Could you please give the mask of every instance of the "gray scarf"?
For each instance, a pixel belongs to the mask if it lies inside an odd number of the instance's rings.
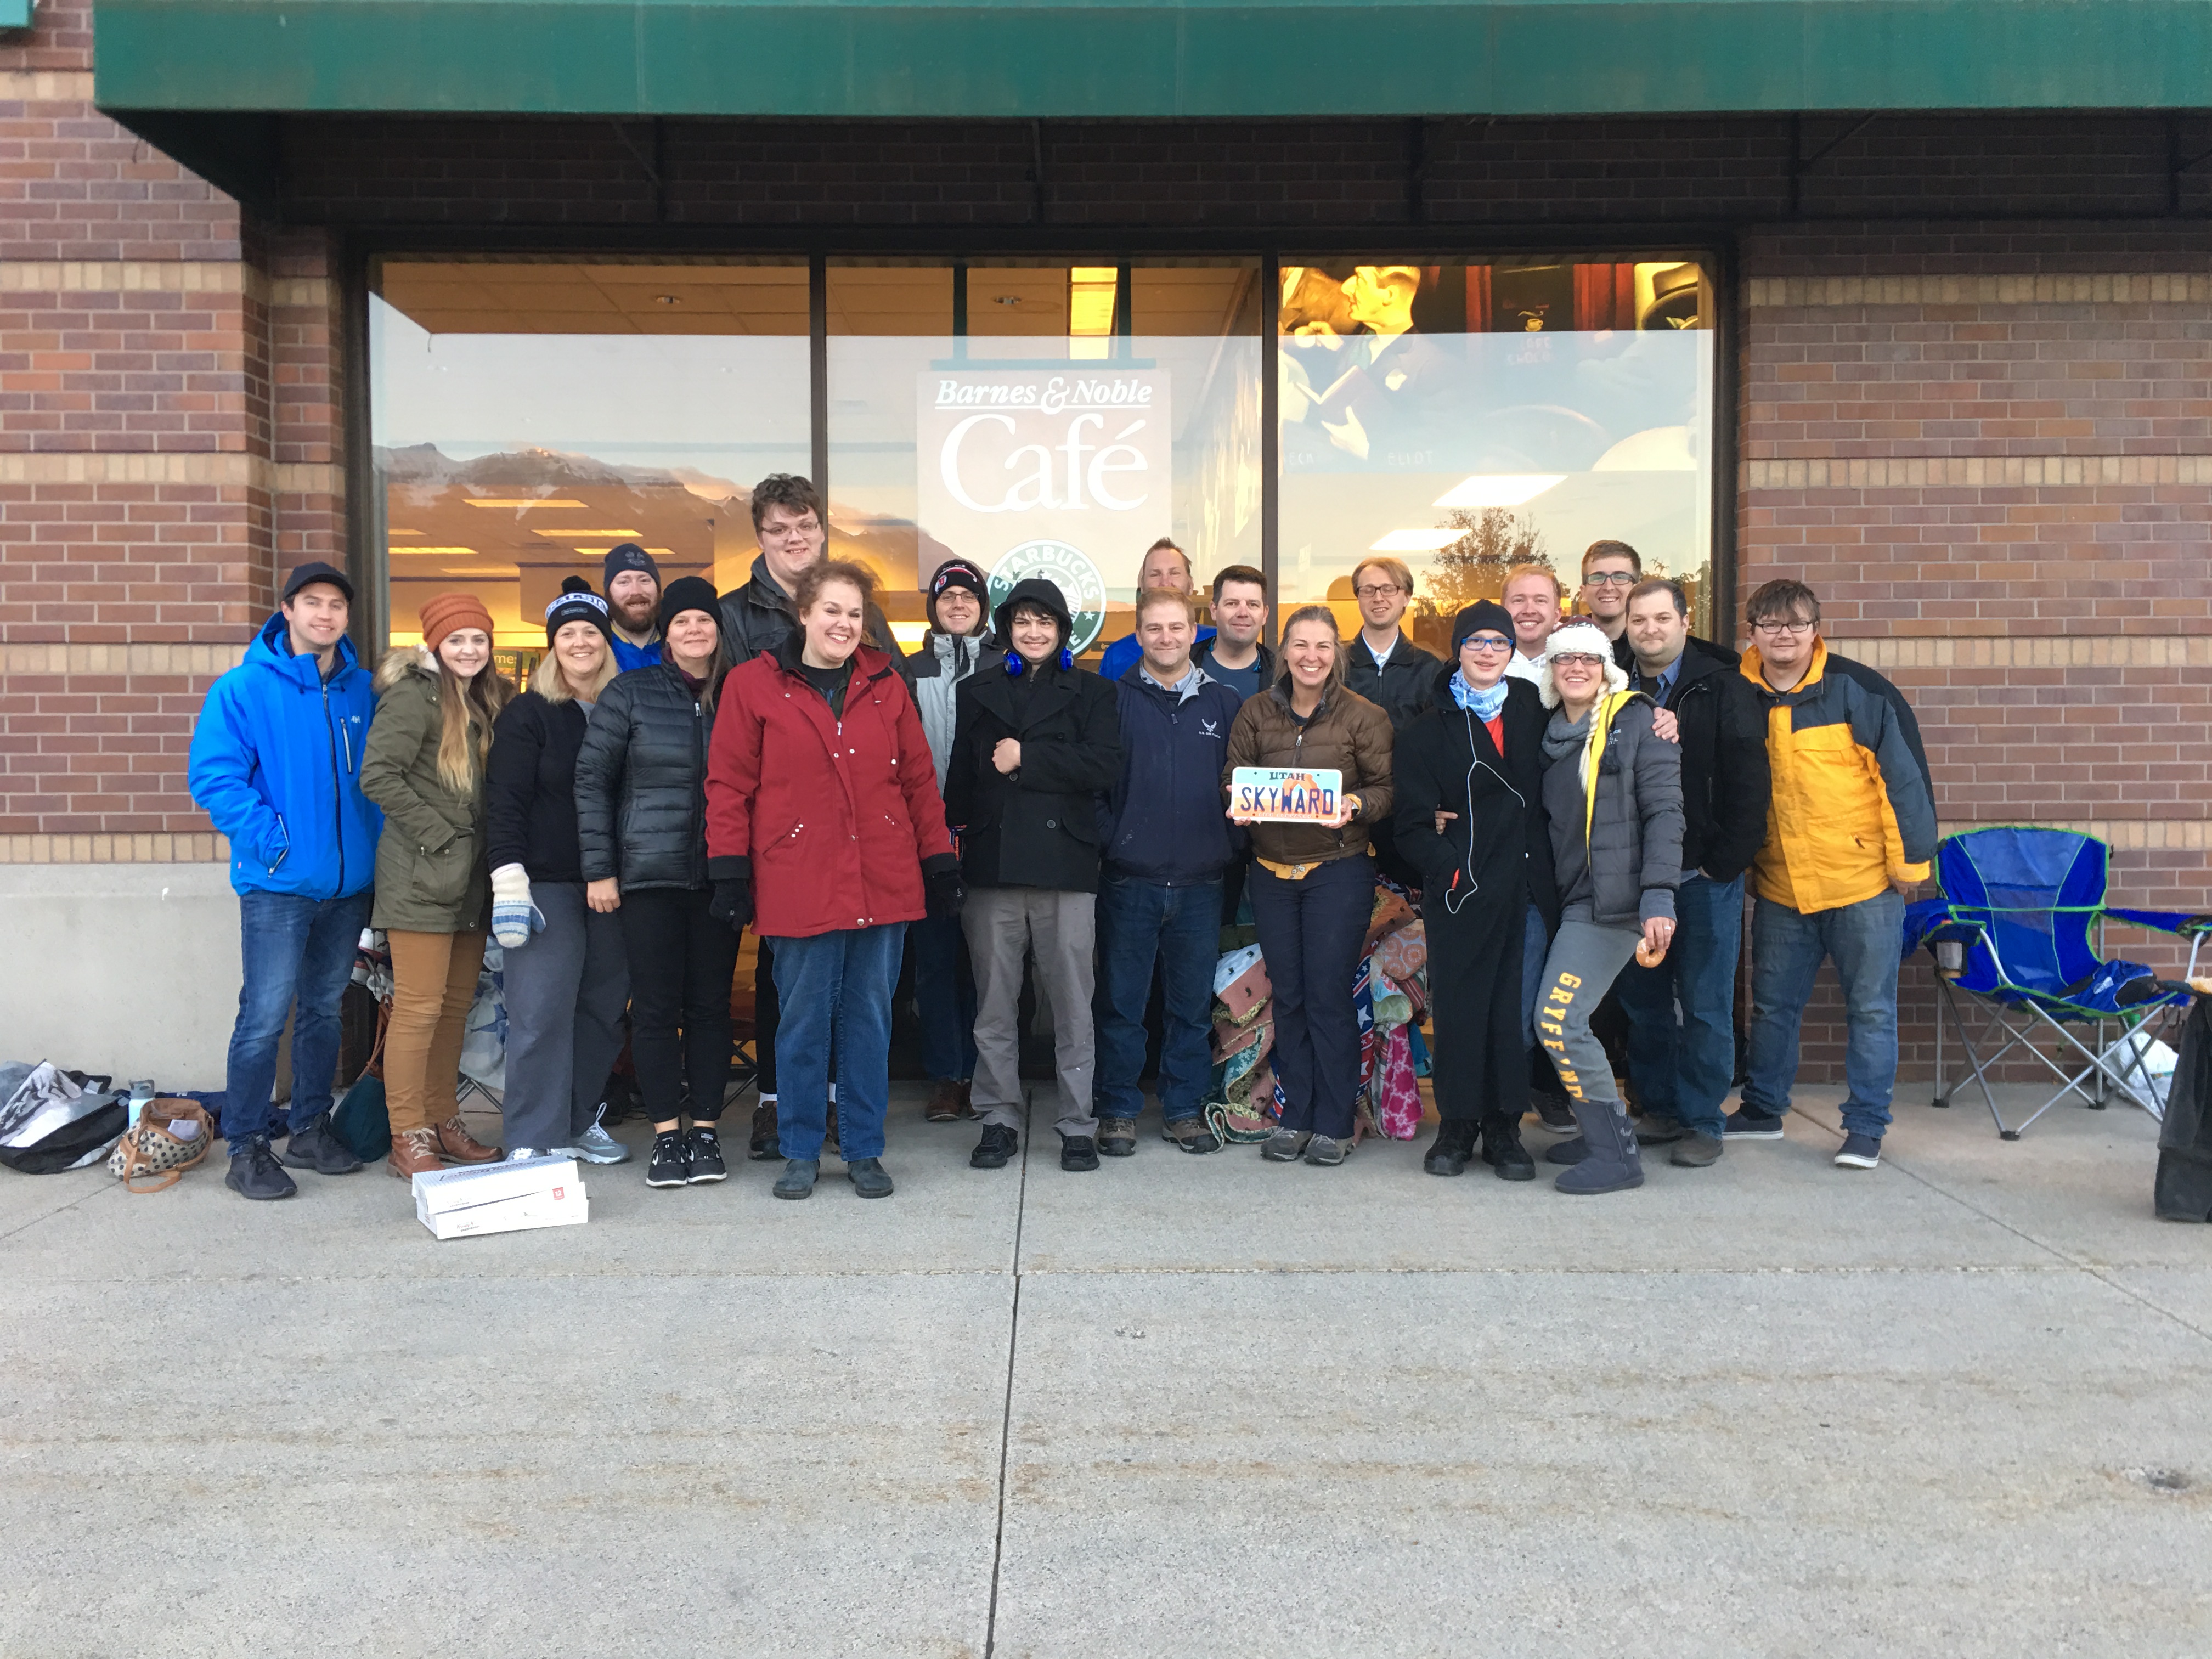
[[[1569,721],[1564,705],[1554,709],[1542,739],[1542,746],[1547,759],[1556,762],[1580,750],[1590,737],[1595,704],[1579,720]]]

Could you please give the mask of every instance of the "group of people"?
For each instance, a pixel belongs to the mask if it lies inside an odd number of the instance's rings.
[[[1220,933],[1248,907],[1271,984],[1278,1110],[1264,1158],[1338,1165],[1355,1142],[1361,1042],[1352,990],[1382,875],[1418,896],[1429,967],[1438,1131],[1423,1161],[1431,1174],[1534,1178],[1521,1125],[1534,1097],[1563,1192],[1601,1194],[1641,1184],[1643,1146],[1703,1168],[1734,1138],[1779,1138],[1797,1063],[1797,1027],[1820,960],[1836,963],[1850,1020],[1842,1165],[1873,1168],[1890,1114],[1902,903],[1934,853],[1933,793],[1911,710],[1887,680],[1826,651],[1812,591],[1779,580],[1751,595],[1744,656],[1690,635],[1687,594],[1616,541],[1588,550],[1574,617],[1550,567],[1528,564],[1451,619],[1449,660],[1406,636],[1414,578],[1400,560],[1370,556],[1352,578],[1362,628],[1347,641],[1327,605],[1294,609],[1270,649],[1263,574],[1233,565],[1214,576],[1206,627],[1187,554],[1164,538],[1144,556],[1131,634],[1080,667],[1067,599],[1050,580],[1021,580],[991,611],[986,572],[955,557],[928,578],[924,642],[909,656],[893,640],[866,566],[826,557],[826,514],[807,480],[777,474],[753,493],[760,556],[731,593],[617,546],[597,592],[573,576],[545,610],[546,653],[518,696],[489,668],[493,620],[470,594],[442,594],[422,608],[422,643],[391,652],[371,680],[346,639],[351,585],[329,565],[301,566],[242,663],[210,690],[192,744],[192,793],[231,842],[246,964],[222,1113],[233,1188],[254,1200],[291,1195],[290,1168],[338,1175],[360,1166],[329,1124],[341,997],[363,926],[386,933],[394,983],[383,1057],[394,1175],[556,1151],[605,1164],[629,1156],[599,1119],[624,1039],[654,1134],[645,1179],[665,1188],[726,1179],[720,1121],[732,1074],[731,989],[744,931],[754,933],[760,1094],[745,1151],[783,1162],[776,1196],[809,1197],[830,1142],[860,1196],[882,1197],[893,1000],[909,941],[932,1121],[976,1121],[975,1168],[1012,1162],[1026,1119],[1019,1045],[1025,979],[1049,1016],[1060,1167],[1079,1172],[1135,1152],[1156,982],[1161,1136],[1190,1154],[1220,1149],[1204,1116]],[[501,1148],[471,1137],[453,1103],[459,1048],[488,936],[501,945],[508,1036]],[[1342,785],[1332,815],[1296,822],[1236,816],[1229,784],[1240,766],[1335,771]],[[1737,1110],[1735,989],[1747,878],[1755,897],[1749,1053]],[[274,1061],[289,1012],[295,1081],[286,1130],[270,1121]],[[1616,1085],[1610,1030],[1642,1111],[1632,1122]]]

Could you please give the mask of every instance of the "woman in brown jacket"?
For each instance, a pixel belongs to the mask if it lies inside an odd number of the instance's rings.
[[[1271,689],[1244,702],[1231,728],[1222,783],[1227,792],[1237,767],[1338,770],[1341,791],[1333,819],[1302,823],[1256,821],[1231,810],[1231,817],[1249,826],[1255,859],[1248,889],[1273,994],[1275,1071],[1286,1102],[1280,1126],[1261,1149],[1269,1160],[1340,1164],[1350,1148],[1358,1079],[1359,1042],[1352,988],[1376,891],[1369,830],[1392,812],[1393,728],[1383,709],[1348,690],[1336,619],[1326,605],[1296,610],[1284,626],[1279,677]]]

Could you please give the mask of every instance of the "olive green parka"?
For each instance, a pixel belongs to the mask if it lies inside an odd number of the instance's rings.
[[[473,792],[458,795],[440,777],[437,763],[441,731],[441,676],[434,654],[418,647],[398,648],[386,656],[374,678],[379,700],[367,738],[361,776],[362,791],[385,814],[376,858],[373,927],[388,930],[446,933],[481,930],[489,924],[485,799],[481,775]]]

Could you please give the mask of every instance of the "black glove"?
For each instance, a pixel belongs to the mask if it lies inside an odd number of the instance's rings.
[[[750,877],[719,878],[713,883],[713,896],[708,908],[710,916],[726,921],[733,932],[742,931],[753,919],[754,907]]]
[[[957,857],[942,855],[927,861],[924,867],[926,895],[926,914],[930,920],[943,920],[958,916],[964,902],[965,892]]]

